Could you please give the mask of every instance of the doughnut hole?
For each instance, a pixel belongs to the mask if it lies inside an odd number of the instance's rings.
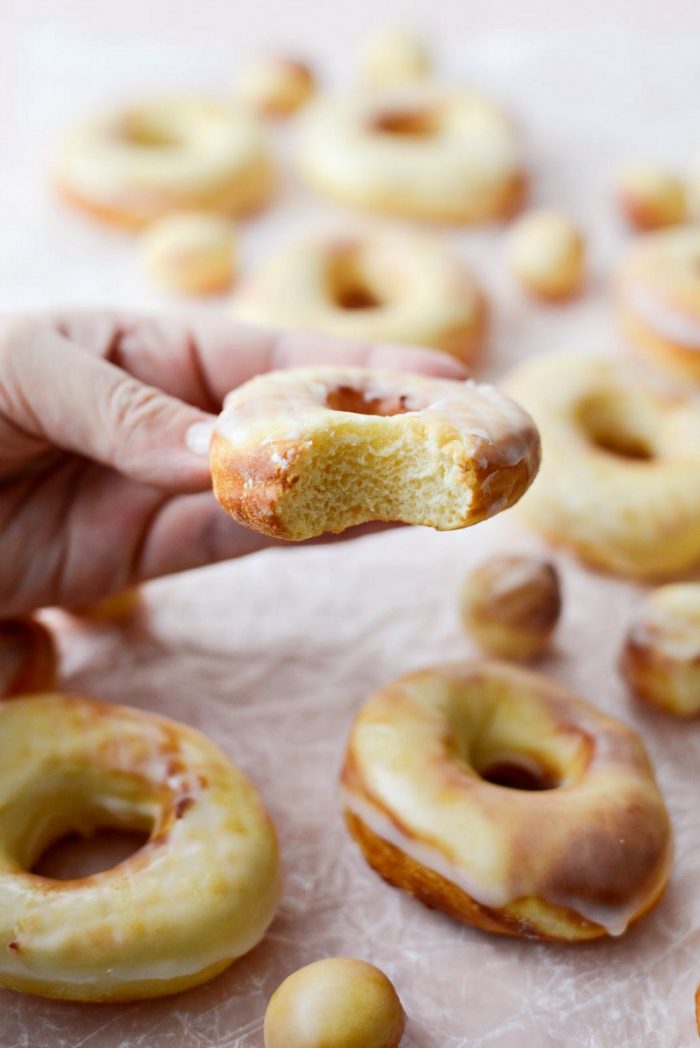
[[[255,112],[264,117],[279,118],[290,116],[307,103],[316,91],[316,80],[312,70],[308,64],[294,57],[279,55],[263,56],[242,70],[238,87],[240,95]]]
[[[177,148],[181,143],[180,137],[174,131],[161,121],[156,120],[146,112],[124,113],[117,130],[117,135],[121,141],[130,146],[151,150]]]
[[[617,176],[616,194],[619,206],[629,224],[636,229],[643,231],[663,228],[684,222],[688,216],[688,212],[685,188],[680,178],[662,168],[649,164],[631,164],[622,169]]]
[[[360,57],[360,69],[362,80],[371,87],[381,87],[412,82],[423,79],[430,73],[431,65],[430,56],[423,40],[419,35],[409,29],[397,27],[384,29],[373,34],[364,44]]]
[[[236,245],[234,231],[228,219],[215,214],[182,211],[165,215],[148,226],[139,239],[142,266],[153,281],[169,291],[182,294],[203,295],[218,293],[229,287],[234,277],[236,265]]]
[[[520,555],[506,555],[494,558],[473,570],[464,581],[460,596],[460,611],[464,627],[483,650],[494,656],[515,659],[530,659],[540,654],[546,647],[559,619],[561,608],[561,594],[558,574],[553,564],[540,557]]]
[[[326,269],[326,282],[328,299],[340,310],[370,310],[380,308],[386,304],[385,290],[379,288],[363,265],[358,251],[352,246],[335,251],[329,256]]]
[[[407,395],[399,394],[373,397],[366,392],[350,386],[340,386],[329,391],[326,397],[326,406],[330,409],[349,413],[387,417],[405,413],[411,410],[417,410]]]
[[[379,134],[402,138],[429,138],[438,134],[440,127],[440,117],[438,111],[431,109],[407,108],[396,108],[386,110],[376,115],[371,124],[371,130]]]
[[[30,872],[45,878],[55,880],[71,880],[93,875],[110,869],[133,855],[148,843],[149,833],[144,830],[98,827],[87,837],[77,833],[69,833],[52,842],[33,864]]]
[[[336,957],[324,959],[308,965],[291,974],[278,988],[269,1001],[264,1020],[264,1048],[398,1048],[405,1026],[405,1014],[395,989],[386,975],[373,965],[354,958]]]
[[[618,390],[598,391],[581,403],[578,410],[578,423],[584,436],[593,447],[609,455],[634,462],[650,462],[659,455],[660,421],[658,412],[651,400],[643,395],[626,392],[623,397]]]
[[[507,259],[512,273],[526,292],[542,300],[555,302],[572,296],[579,292],[584,279],[585,253],[584,240],[579,230],[565,215],[552,211],[531,211],[516,221],[509,232],[507,243]]]

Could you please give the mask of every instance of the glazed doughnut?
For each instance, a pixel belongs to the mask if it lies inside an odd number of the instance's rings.
[[[241,75],[239,86],[239,93],[244,100],[255,112],[264,117],[286,117],[295,112],[308,102],[315,92],[316,88],[314,75],[308,64],[297,59],[289,57],[273,55],[261,58],[244,69]]]
[[[157,283],[171,291],[187,294],[213,294],[227,289],[233,280],[235,265],[235,249],[234,234],[231,224],[225,217],[199,212],[176,212],[158,219],[147,228],[141,238],[141,255],[144,268]]]
[[[234,214],[248,213],[261,207],[269,198],[274,180],[271,158],[255,119],[245,111],[215,100],[195,97],[176,97],[151,100],[92,119],[66,138],[58,160],[57,181],[61,196],[105,220],[137,229],[165,214],[180,210],[200,210]]]
[[[520,366],[504,383],[507,391],[532,413],[542,438],[543,464],[540,475],[522,505],[522,512],[550,541],[570,548],[590,564],[620,574],[652,579],[686,571],[700,560],[700,399],[687,393],[662,389],[646,377],[611,359],[580,354],[559,354],[537,357]]]
[[[414,344],[437,347],[467,361],[473,359],[484,337],[486,302],[468,270],[446,244],[433,237],[401,230],[376,228],[356,233],[330,233],[311,236],[273,256],[241,289],[234,300],[234,313],[239,319],[256,325],[321,331],[365,340]]]
[[[463,624],[482,649],[489,654],[503,658],[530,659],[541,653],[546,647],[559,618],[561,610],[561,596],[559,578],[556,568],[550,561],[538,556],[508,554],[495,557],[474,569],[467,577],[462,587],[460,605]]]
[[[679,224],[687,219],[686,195],[683,183],[677,176],[661,168],[648,164],[631,164],[623,168],[619,173],[617,179],[617,194],[619,205],[628,223],[638,230],[651,230]]]
[[[682,227],[649,234],[637,240],[622,263],[615,283],[618,312],[623,329],[633,344],[653,361],[667,369],[700,382],[700,227]]]
[[[619,934],[654,905],[664,890],[673,853],[669,818],[642,742],[632,730],[572,696],[558,683],[504,663],[475,661],[438,667],[408,674],[377,692],[361,710],[352,729],[342,774],[346,822],[369,863],[385,880],[463,922],[500,934],[572,942]]]
[[[408,29],[396,27],[382,30],[371,35],[365,42],[360,55],[360,71],[362,82],[373,88],[380,88],[424,79],[431,71],[431,59],[424,42],[418,34]]]
[[[194,730],[161,717],[80,697],[44,694],[8,700],[0,708],[0,986],[44,996],[85,1001],[132,1000],[177,992],[213,977],[260,941],[275,911],[279,893],[278,853],[274,830],[256,790],[213,743]],[[110,870],[73,880],[52,880],[30,872],[48,845],[74,831],[86,835],[106,826],[148,831],[148,843]]]
[[[508,235],[507,255],[511,271],[526,291],[538,298],[548,301],[558,301],[573,296],[580,290],[584,274],[584,243],[582,235],[573,223],[564,215],[554,211],[539,210],[526,213],[514,223]]]
[[[270,999],[264,1021],[264,1048],[384,1048],[398,1048],[405,1026],[405,1015],[396,991],[387,976],[373,965],[361,960],[345,957],[331,957],[309,964],[288,976]]]
[[[214,432],[210,452],[214,492],[221,505],[242,525],[279,538],[300,540],[370,521],[403,521],[448,530],[469,526],[514,504],[530,484],[539,464],[539,439],[532,421],[520,408],[490,386],[350,367],[316,367],[273,372],[255,378],[228,395]]]
[[[52,635],[44,625],[35,619],[28,617],[0,620],[0,698],[54,689],[56,684],[58,658]]]
[[[302,117],[303,129],[299,153],[299,170],[312,187],[343,202],[408,217],[463,223],[500,219],[512,212],[523,195],[524,175],[515,134],[507,117],[497,108],[479,96],[429,83],[421,83],[362,93],[343,99],[322,99],[310,105]]]
[[[621,666],[623,674],[632,689],[640,698],[665,711],[680,716],[691,717],[700,714],[700,583],[687,583],[660,587],[647,597],[628,633],[623,650]]]

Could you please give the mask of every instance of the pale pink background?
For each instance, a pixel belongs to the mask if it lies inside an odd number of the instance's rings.
[[[374,960],[394,979],[410,1016],[406,1048],[622,1048],[677,1048],[695,1043],[691,998],[700,974],[700,831],[697,818],[700,729],[640,709],[629,699],[615,671],[619,645],[640,589],[590,573],[558,555],[565,582],[565,611],[555,650],[542,668],[639,728],[649,745],[677,832],[677,860],[669,892],[658,910],[621,940],[572,949],[503,940],[460,927],[385,886],[366,866],[347,837],[340,820],[336,776],[353,713],[374,687],[411,668],[474,652],[456,620],[456,588],[468,567],[494,550],[537,546],[512,513],[468,532],[451,535],[404,529],[342,547],[273,552],[148,586],[146,616],[126,632],[66,630],[62,638],[66,686],[174,715],[212,735],[258,783],[279,828],[285,863],[285,894],[278,917],[263,945],[209,986],[160,1002],[111,1007],[74,1006],[0,993],[0,1048],[259,1048],[265,1002],[279,981],[295,967],[325,954],[348,953]],[[501,230],[449,233],[459,252],[472,263],[495,307],[487,374],[497,377],[516,359],[555,348],[620,349],[607,299],[608,276],[628,238],[610,203],[610,181],[615,165],[630,155],[650,156],[685,170],[700,145],[698,34],[700,11],[695,4],[590,4],[573,12],[568,4],[385,4],[384,20],[402,16],[432,29],[451,75],[489,90],[515,113],[522,127],[535,200],[569,207],[590,236],[590,276],[585,296],[567,308],[543,309],[526,303],[503,270]],[[368,0],[347,4],[195,3],[45,3],[4,8],[4,152],[0,175],[0,309],[93,303],[161,308],[172,302],[154,292],[138,272],[132,239],[58,208],[49,190],[52,145],[60,130],[96,102],[137,95],[145,88],[204,86],[226,90],[238,62],[262,42],[290,43],[317,60],[327,83],[351,84],[354,49],[374,11]],[[248,268],[280,239],[342,212],[309,196],[289,178],[280,204],[242,231],[243,264]],[[286,156],[293,136],[283,131],[277,142]]]

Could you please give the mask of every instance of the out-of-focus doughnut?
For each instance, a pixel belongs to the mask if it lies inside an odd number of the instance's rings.
[[[8,699],[0,707],[0,986],[45,996],[84,1001],[130,1000],[178,992],[212,977],[259,942],[272,918],[279,895],[278,853],[274,830],[256,790],[213,743],[194,730],[161,717],[76,696],[46,694]],[[53,880],[30,872],[48,845],[72,832],[87,835],[104,826],[148,832],[147,844],[111,869],[74,880]]]
[[[694,225],[648,234],[636,241],[621,264],[616,281],[616,297],[619,316],[623,329],[635,347],[656,363],[667,369],[700,382],[700,228]]]
[[[518,367],[506,380],[503,387],[532,414],[542,436],[543,464],[538,478],[522,504],[522,512],[550,541],[570,548],[588,563],[621,574],[653,579],[687,571],[700,560],[700,398],[679,391],[663,388],[619,361],[584,354],[559,354],[537,357]]]
[[[573,223],[564,215],[554,211],[541,210],[528,212],[516,221],[509,232],[507,250],[508,260],[512,273],[529,293],[544,300],[557,301],[573,296],[580,290],[584,274],[584,243],[582,235]]]
[[[368,861],[386,881],[466,923],[501,934],[572,942],[620,934],[654,905],[666,886],[672,854],[670,822],[642,742],[632,730],[572,696],[558,683],[503,663],[475,661],[413,672],[381,689],[362,707],[351,732],[342,777],[346,822]]]
[[[420,35],[406,28],[395,27],[381,30],[374,33],[365,41],[360,54],[360,73],[362,81],[371,88],[379,88],[421,80],[430,74],[432,63],[426,46]]]
[[[394,986],[384,973],[368,962],[349,957],[331,957],[310,964],[289,975],[271,997],[265,1014],[264,1027],[265,1048],[398,1048],[405,1026],[405,1015]]]
[[[639,697],[666,712],[685,717],[697,716],[700,712],[700,583],[686,583],[660,587],[647,597],[628,632],[622,655],[622,672],[630,686]]]
[[[270,55],[259,59],[243,69],[238,86],[239,95],[255,112],[265,117],[285,117],[295,112],[308,102],[315,92],[316,88],[315,79],[311,68],[307,63],[291,57],[279,55]]]
[[[629,224],[639,230],[653,230],[682,223],[687,217],[686,195],[684,184],[676,175],[654,165],[637,163],[628,165],[621,169],[617,177],[617,196],[620,207]]]
[[[317,234],[274,255],[242,287],[234,298],[233,311],[240,320],[265,326],[314,330],[373,341],[417,344],[439,348],[467,361],[473,360],[482,342],[486,315],[485,300],[471,274],[445,242],[423,234],[383,228],[356,232]]]
[[[558,572],[552,562],[538,556],[510,554],[494,557],[475,568],[466,578],[461,591],[460,607],[464,626],[484,651],[491,655],[503,658],[522,659],[533,658],[544,650],[558,621],[561,609],[561,596]]]
[[[525,179],[517,140],[510,122],[498,108],[479,96],[427,83],[361,93],[345,98],[322,99],[312,103],[302,117],[303,127],[299,153],[300,172],[314,188],[343,202],[398,215],[460,223],[480,222],[503,218],[514,210],[522,198]]]
[[[200,210],[232,214],[248,213],[261,207],[270,196],[274,179],[271,158],[254,116],[230,104],[198,97],[171,97],[144,102],[94,118],[65,138],[57,166],[57,184],[61,195],[100,218],[137,229],[171,211]]]
[[[156,282],[171,291],[187,294],[212,294],[225,290],[232,283],[235,267],[235,246],[234,233],[229,221],[223,216],[198,212],[177,212],[161,218],[147,228],[141,238],[141,255],[144,268]]]
[[[57,654],[52,634],[44,625],[35,619],[27,617],[0,620],[0,699],[21,694],[26,694],[55,689],[57,674]]]
[[[536,429],[525,412],[490,386],[350,367],[316,367],[274,372],[255,378],[228,395],[213,436],[210,455],[215,495],[223,507],[240,523],[262,533],[285,539],[300,540],[370,521],[403,521],[448,530],[464,527],[496,514],[518,500],[533,479],[539,464],[539,442]]]

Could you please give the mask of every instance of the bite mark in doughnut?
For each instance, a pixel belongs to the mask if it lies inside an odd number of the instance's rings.
[[[672,372],[700,382],[700,229],[691,226],[651,233],[638,239],[622,262],[616,279],[615,292],[620,322],[631,343],[654,363]]]
[[[439,348],[465,361],[473,362],[483,342],[486,314],[485,299],[469,270],[445,243],[434,237],[391,228],[370,228],[312,235],[272,256],[242,287],[233,299],[233,312],[240,320],[258,325],[319,331],[373,341],[414,344]]]
[[[86,1001],[132,1000],[177,992],[213,977],[259,942],[272,918],[279,896],[279,865],[275,832],[255,789],[214,744],[194,730],[161,717],[76,696],[42,694],[0,702],[0,985],[43,996]],[[51,843],[75,831],[84,835],[105,827],[145,831],[149,840],[141,849],[109,870],[70,880],[52,880],[31,871]]]
[[[526,182],[517,140],[510,122],[498,108],[477,95],[424,82],[369,91],[346,98],[323,99],[311,104],[304,114],[299,157],[300,173],[314,188],[342,202],[406,217],[463,223],[489,221],[506,217],[521,203]]]
[[[518,367],[504,382],[504,389],[531,412],[542,436],[543,464],[539,475],[521,506],[522,513],[551,541],[569,548],[591,565],[620,574],[656,580],[690,570],[700,559],[700,399],[690,391],[668,388],[616,360],[582,354],[557,354],[535,358]]]
[[[448,530],[472,525],[514,504],[531,482],[539,465],[539,439],[531,419],[514,403],[489,386],[357,368],[314,367],[275,372],[255,378],[228,395],[214,433],[210,453],[214,492],[222,507],[244,526],[282,539],[300,540],[370,521],[399,521]]]
[[[467,924],[506,935],[573,942],[620,934],[658,901],[667,881],[672,854],[671,825],[643,745],[634,732],[539,675],[496,662],[475,661],[414,672],[382,688],[361,709],[351,733],[342,774],[345,818],[368,863],[386,880]]]

